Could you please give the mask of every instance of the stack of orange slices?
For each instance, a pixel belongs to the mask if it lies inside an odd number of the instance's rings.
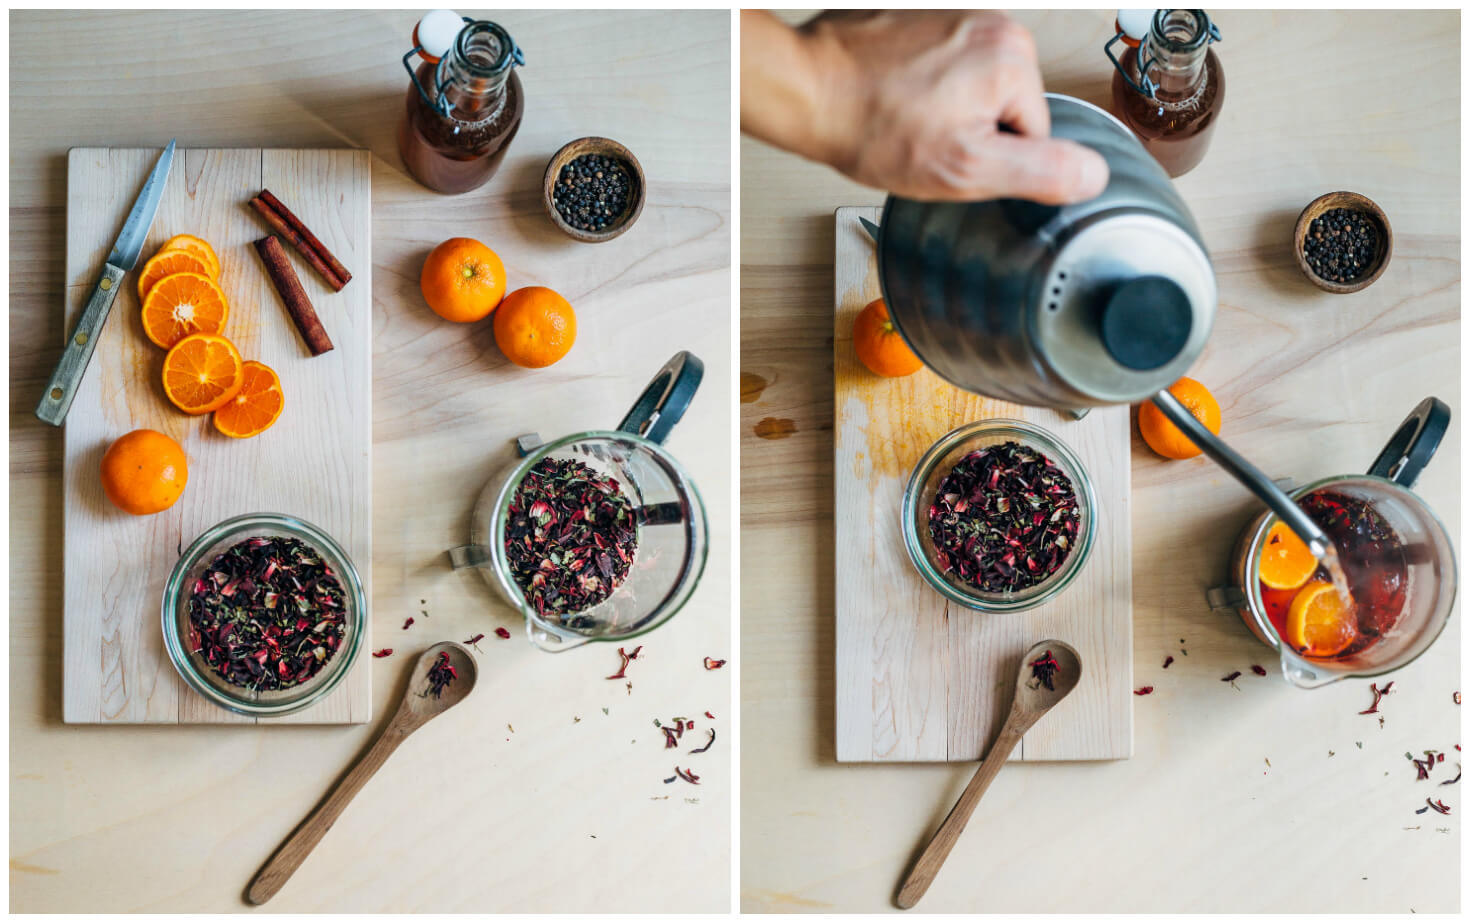
[[[138,284],[144,332],[153,343],[167,350],[162,377],[165,395],[179,410],[194,415],[213,413],[216,430],[234,439],[256,436],[273,425],[283,409],[283,396],[277,374],[262,362],[244,361],[235,345],[221,333],[229,314],[229,302],[219,284],[221,265],[212,245],[197,236],[182,234],[171,237],[139,271]]]
[[[1306,544],[1282,521],[1272,526],[1263,542],[1259,564],[1259,574],[1264,596],[1290,598],[1286,621],[1286,642],[1306,657],[1329,658],[1342,653],[1357,639],[1357,625],[1351,601],[1343,599],[1329,580],[1314,579],[1319,568],[1318,561]]]

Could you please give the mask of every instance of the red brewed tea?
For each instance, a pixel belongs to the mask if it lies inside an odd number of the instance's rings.
[[[1407,592],[1407,563],[1403,544],[1380,513],[1364,500],[1327,490],[1316,492],[1296,501],[1324,531],[1336,549],[1353,600],[1339,615],[1345,645],[1328,656],[1313,653],[1302,641],[1301,614],[1293,625],[1292,608],[1299,595],[1330,592],[1331,577],[1322,566],[1302,588],[1281,590],[1259,585],[1268,617],[1279,636],[1307,659],[1344,659],[1364,652],[1394,627],[1404,609]]]

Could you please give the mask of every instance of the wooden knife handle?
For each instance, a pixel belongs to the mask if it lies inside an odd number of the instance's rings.
[[[103,270],[71,335],[37,407],[35,413],[39,419],[54,426],[62,425],[81,383],[126,271],[110,263],[104,265]]]
[[[278,849],[260,870],[247,888],[245,896],[249,903],[259,905],[265,903],[281,889],[332,826],[353,798],[381,767],[412,730],[405,730],[396,720],[387,727],[370,748]]]

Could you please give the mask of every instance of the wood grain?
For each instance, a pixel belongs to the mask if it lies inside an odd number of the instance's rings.
[[[262,360],[280,375],[287,407],[273,427],[251,440],[231,440],[215,432],[209,416],[190,417],[171,407],[158,382],[164,353],[144,337],[132,275],[124,283],[65,428],[65,535],[67,560],[64,713],[68,723],[254,723],[199,697],[181,680],[164,650],[158,616],[163,587],[184,545],[223,519],[252,512],[283,512],[315,523],[337,539],[356,564],[370,594],[371,562],[371,383],[370,275],[338,294],[319,284],[315,293],[324,324],[339,338],[340,350],[314,360],[302,344],[249,247],[261,230],[246,202],[265,184],[281,189],[337,249],[368,259],[371,238],[369,161],[366,152],[345,150],[180,149],[143,253],[145,260],[174,234],[189,233],[209,241],[221,260],[220,284],[232,306],[224,331],[247,358]],[[75,148],[69,155],[67,272],[70,327],[112,243],[103,229],[125,212],[157,154],[147,149]],[[101,453],[116,438],[139,427],[160,430],[182,444],[190,464],[190,480],[181,500],[162,514],[137,518],[118,511],[104,497],[96,472]],[[371,718],[369,657],[361,656],[338,688],[312,708],[275,721],[290,723],[363,723]]]
[[[879,294],[874,247],[858,219],[879,220],[879,207],[839,207],[836,212],[834,367],[835,394],[836,676],[836,756],[839,761],[977,761],[1001,724],[1014,692],[1013,663],[1038,639],[1055,635],[1076,647],[1089,667],[1080,687],[1015,749],[1018,760],[1125,759],[1132,754],[1132,594],[1128,408],[1097,408],[1079,422],[1053,410],[1025,407],[959,391],[926,369],[899,379],[879,379],[860,365],[850,335],[857,313]],[[1018,613],[980,613],[946,600],[920,577],[904,548],[899,513],[906,481],[922,455],[947,432],[973,421],[996,418],[1022,420],[1043,427],[1075,451],[1091,479],[1097,502],[1096,535],[1090,557],[1072,585],[1050,603]]]
[[[1460,909],[1461,812],[1433,823],[1411,813],[1424,799],[1403,752],[1462,742],[1452,692],[1462,688],[1460,617],[1422,658],[1400,672],[1384,725],[1357,713],[1371,702],[1367,679],[1306,692],[1289,687],[1237,617],[1209,612],[1203,592],[1222,581],[1234,536],[1259,506],[1206,460],[1164,461],[1144,447],[1135,430],[1127,449],[1132,465],[1133,684],[1157,690],[1135,700],[1132,760],[1012,765],[997,778],[920,909],[933,913],[1454,912]],[[1461,407],[1461,15],[1454,11],[1211,11],[1226,39],[1216,48],[1231,83],[1211,149],[1198,168],[1175,182],[1199,223],[1220,280],[1220,311],[1210,343],[1189,374],[1210,386],[1222,405],[1224,438],[1273,477],[1315,478],[1365,469],[1403,416],[1426,394],[1448,396],[1458,421],[1414,489],[1459,535],[1462,491]],[[850,204],[882,205],[883,193],[746,138],[741,146],[741,718],[742,722],[741,907],[749,912],[873,912],[889,910],[894,879],[910,860],[917,817],[937,826],[967,782],[972,767],[942,764],[838,764],[835,759],[833,284],[834,209]],[[1328,295],[1303,280],[1290,249],[1293,222],[1309,200],[1336,188],[1361,191],[1383,206],[1395,229],[1394,260],[1375,285],[1353,296]],[[1115,10],[1015,12],[1035,39],[1046,88],[1107,105],[1112,71],[1102,52]],[[1419,68],[1416,94],[1339,61],[1409,55]],[[1322,92],[1352,101],[1352,114],[1320,102]],[[765,420],[784,421],[779,439],[759,435]],[[1244,669],[1235,689],[1220,678]],[[799,22],[814,11],[782,11]],[[1254,677],[1253,662],[1274,672]]]
[[[422,730],[385,765],[267,909],[282,912],[725,912],[731,900],[732,670],[704,671],[701,658],[731,653],[732,460],[730,20],[728,11],[464,10],[502,23],[526,52],[527,116],[497,176],[475,193],[442,197],[405,175],[394,138],[409,82],[399,62],[421,11],[17,11],[10,19],[11,86],[9,383],[11,396],[8,620],[11,818],[10,908],[17,911],[240,912],[243,886],[372,739],[419,652],[432,643],[486,634],[475,653],[486,688]],[[74,146],[158,146],[176,133],[184,147],[358,148],[371,152],[372,249],[337,253],[359,284],[370,265],[372,302],[360,319],[372,327],[372,646],[396,651],[370,665],[376,720],[350,727],[63,725],[63,436],[31,413],[60,351],[66,252],[67,151]],[[680,615],[647,637],[631,690],[602,678],[617,669],[616,645],[592,645],[555,657],[531,648],[514,613],[496,601],[477,573],[451,571],[444,551],[467,540],[475,494],[528,429],[550,436],[615,424],[659,366],[681,348],[706,361],[705,381],[667,445],[698,484],[709,512],[711,554],[700,586]],[[513,286],[550,285],[577,309],[579,342],[555,367],[525,371],[503,359],[488,325],[444,323],[424,305],[417,280],[427,252],[449,236],[474,236],[502,255]],[[539,183],[549,157],[568,140],[595,133],[615,137],[637,153],[650,181],[640,221],[619,239],[590,247],[564,237],[545,216]],[[710,710],[720,741],[699,759],[700,786],[662,785],[673,766],[651,721]],[[54,35],[105,33],[83,67],[55,51]],[[258,222],[239,250],[239,270],[260,273],[247,243],[265,232]],[[295,336],[262,276],[262,308]],[[309,223],[315,220],[284,186],[268,186]],[[598,874],[546,876],[549,867],[596,869]],[[316,300],[318,280],[298,262],[300,280]],[[141,55],[167,35],[168,54]],[[616,67],[602,54],[616,35]]]

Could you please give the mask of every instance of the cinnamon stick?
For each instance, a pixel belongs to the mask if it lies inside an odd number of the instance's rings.
[[[286,207],[268,190],[264,190],[248,202],[281,237],[285,238],[313,267],[335,291],[340,291],[352,277],[350,273],[293,212]]]
[[[280,296],[299,332],[314,357],[334,349],[333,345],[310,301],[279,239],[273,235],[256,241],[254,245],[276,290]]]

